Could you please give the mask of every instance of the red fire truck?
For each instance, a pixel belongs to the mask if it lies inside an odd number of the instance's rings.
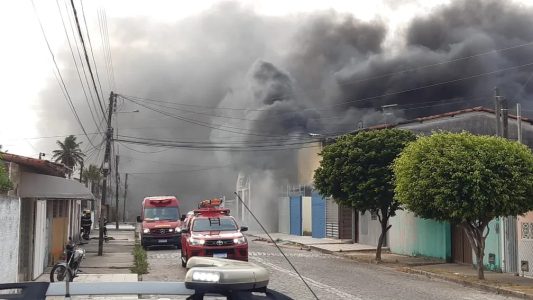
[[[194,256],[203,256],[225,258],[248,261],[248,247],[247,238],[241,233],[249,229],[247,227],[238,225],[234,218],[230,214],[229,209],[221,208],[222,200],[218,199],[200,201],[199,207],[190,214],[185,221],[182,229],[181,244],[182,244],[181,253],[182,266],[186,267],[188,259]]]
[[[156,196],[154,197],[147,197],[143,199],[141,215],[137,217],[137,221],[141,223],[141,244],[145,249],[151,246],[163,246],[167,245],[172,246],[181,247],[181,224],[179,207],[179,203],[176,197],[172,196]]]

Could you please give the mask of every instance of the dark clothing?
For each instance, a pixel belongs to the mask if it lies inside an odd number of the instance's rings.
[[[81,226],[84,227],[90,227],[92,225],[92,221],[90,216],[82,216],[81,219]]]

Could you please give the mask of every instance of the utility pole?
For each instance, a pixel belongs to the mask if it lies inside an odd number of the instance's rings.
[[[116,230],[120,229],[119,228],[119,175],[118,171],[119,159],[119,155],[116,155],[115,166],[115,202],[116,212],[115,216],[116,224]]]
[[[496,136],[500,136],[502,135],[501,131],[501,98],[499,94],[499,89],[497,88],[494,89],[495,97],[494,95],[495,105],[496,127]]]
[[[109,169],[110,153],[111,143],[113,135],[112,132],[111,122],[113,110],[113,105],[116,95],[111,91],[109,99],[109,104],[107,122],[106,140],[105,151],[103,166],[103,178],[102,187],[103,187],[101,203],[100,207],[99,230],[98,256],[103,256],[104,225],[105,227],[102,212],[102,207],[105,203],[106,199],[108,186],[107,185],[107,178]]]
[[[518,133],[517,131],[518,138],[518,142],[521,143],[522,143],[522,123],[521,108],[521,104],[519,103],[517,103],[517,127]]]
[[[506,139],[508,139],[509,138],[508,121],[509,120],[508,115],[509,115],[508,102],[506,98],[502,98],[504,99],[501,99],[502,122],[502,136]]]
[[[123,208],[123,216],[122,214],[123,223],[125,223],[126,213],[126,203],[127,199],[128,181],[128,173],[126,173],[125,176],[125,184],[124,191]]]
[[[83,177],[82,179],[83,175],[84,163],[82,160],[80,163],[80,173],[79,182],[82,183]]]

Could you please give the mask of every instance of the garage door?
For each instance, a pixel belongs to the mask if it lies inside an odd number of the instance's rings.
[[[317,238],[324,238],[326,235],[326,202],[324,198],[316,192],[312,192],[312,237]]]

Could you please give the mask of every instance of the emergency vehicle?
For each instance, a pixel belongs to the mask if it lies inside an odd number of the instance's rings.
[[[182,266],[186,267],[188,261],[191,257],[200,256],[226,258],[244,261],[248,261],[248,247],[247,238],[241,233],[249,229],[245,226],[239,226],[235,220],[230,214],[230,210],[225,208],[221,208],[222,199],[213,199],[201,201],[198,208],[185,219],[181,238],[181,258]]]
[[[146,197],[142,202],[141,216],[137,216],[137,221],[141,223],[141,244],[145,249],[151,246],[175,246],[179,248],[181,245],[181,228],[182,224],[180,218],[179,202],[175,196],[155,196],[153,197]]]

